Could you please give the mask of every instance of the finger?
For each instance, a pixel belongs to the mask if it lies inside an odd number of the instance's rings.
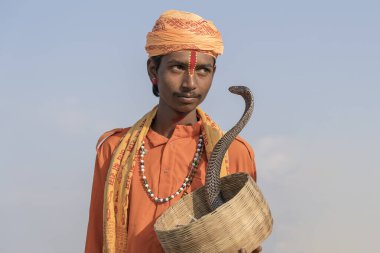
[[[239,248],[238,253],[247,253],[246,249],[244,248],[240,249]]]

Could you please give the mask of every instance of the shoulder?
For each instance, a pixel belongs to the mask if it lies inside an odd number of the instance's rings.
[[[233,156],[230,158],[237,156],[241,157],[242,156],[247,156],[250,160],[254,160],[254,152],[250,144],[244,139],[242,137],[238,136],[232,143],[229,148],[228,153],[229,151],[229,156]]]
[[[124,135],[127,133],[130,128],[116,128],[102,134],[98,140],[97,144],[96,145],[96,151],[99,152],[106,150],[112,153],[115,148],[119,143]]]
[[[248,173],[256,181],[256,168],[255,161],[254,152],[251,146],[247,141],[240,137],[237,137],[232,143],[228,149],[229,161],[229,173],[233,173],[242,172]]]

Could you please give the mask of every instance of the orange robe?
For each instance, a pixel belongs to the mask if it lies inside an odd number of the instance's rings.
[[[189,171],[189,166],[194,157],[200,133],[201,121],[191,126],[177,125],[170,139],[163,136],[150,129],[144,139],[145,147],[148,151],[144,158],[145,164],[145,174],[153,193],[161,197],[168,197],[177,191]],[[154,222],[167,208],[179,200],[179,196],[165,203],[156,204],[148,197],[140,176],[138,165],[134,169],[129,199],[127,253],[159,253],[163,252],[153,228]],[[103,210],[104,188],[112,153],[128,129],[118,129],[107,133],[100,137],[95,166],[86,243],[85,253],[101,253],[103,240]],[[239,137],[229,147],[229,173],[242,172],[249,173],[256,181],[256,171],[253,150],[247,142]],[[206,155],[203,151],[201,161],[188,192],[195,190],[205,184]]]

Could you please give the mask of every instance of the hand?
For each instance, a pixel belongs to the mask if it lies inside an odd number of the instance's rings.
[[[254,253],[258,253],[262,251],[262,247],[260,245],[258,248],[251,252]],[[243,248],[239,250],[238,253],[247,253],[247,251]]]

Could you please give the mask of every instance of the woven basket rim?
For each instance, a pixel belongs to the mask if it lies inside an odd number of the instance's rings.
[[[170,229],[160,230],[162,229],[157,229],[156,224],[159,219],[160,221],[160,217],[157,219],[154,225],[154,229],[155,231],[170,232],[177,232],[175,231],[184,229],[184,227],[192,225],[196,222],[202,222],[218,211],[222,211],[220,210],[226,208],[226,204],[231,201],[236,197],[238,197],[238,195],[243,194],[242,191],[244,187],[248,182],[250,177],[251,179],[252,177],[250,175],[244,172],[237,172],[239,173],[234,173],[221,178],[222,182],[226,180],[223,178],[237,177],[241,177],[244,181],[244,183],[239,191],[235,194],[234,198],[231,199],[225,202],[224,204],[213,211],[209,212],[201,217],[192,222],[176,227]],[[192,197],[192,195],[193,195],[205,188],[205,186],[202,186],[189,194],[180,199],[175,205],[169,207],[163,214],[164,214],[170,209],[174,209],[176,205],[179,201],[185,201],[187,197],[188,198]]]

